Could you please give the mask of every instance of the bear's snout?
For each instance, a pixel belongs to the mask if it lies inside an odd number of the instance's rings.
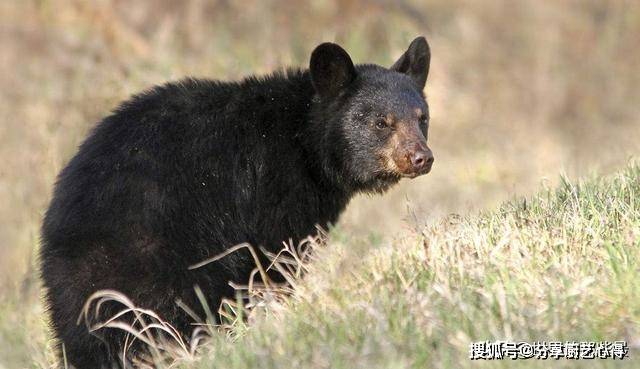
[[[391,157],[393,164],[391,169],[399,175],[403,177],[413,178],[430,172],[434,161],[434,156],[431,150],[427,145],[424,134],[419,130],[417,126],[407,125],[400,125],[389,143],[391,147]]]
[[[412,172],[416,174],[416,176],[430,172],[432,165],[434,161],[434,157],[432,151],[428,147],[424,148],[420,147],[411,154],[410,155],[410,161],[412,168]]]

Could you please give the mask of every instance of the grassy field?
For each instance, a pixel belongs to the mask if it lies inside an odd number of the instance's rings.
[[[468,360],[469,342],[482,340],[577,341],[626,340],[631,347],[629,359],[623,362],[562,360],[552,363],[543,361],[499,362],[502,367],[637,367],[640,342],[640,166],[632,165],[613,176],[574,183],[565,179],[556,189],[545,189],[536,196],[508,201],[497,209],[474,215],[447,218],[416,233],[374,247],[369,243],[335,236],[328,249],[318,250],[314,261],[306,267],[308,274],[303,280],[295,280],[295,294],[283,303],[271,303],[253,310],[250,324],[236,323],[231,332],[233,339],[217,334],[211,343],[202,347],[204,358],[183,368],[376,368],[483,367],[497,364]]]
[[[437,160],[430,175],[404,182],[383,196],[354,198],[333,233],[329,247],[318,251],[289,303],[270,306],[267,320],[257,308],[247,327],[237,324],[229,334],[236,342],[219,335],[201,350],[211,357],[197,365],[232,368],[244,362],[272,367],[290,357],[312,367],[371,366],[404,367],[428,362],[438,366],[483,365],[465,360],[468,340],[495,337],[566,339],[637,337],[637,301],[633,279],[638,224],[633,218],[634,204],[597,186],[624,186],[594,180],[574,200],[555,197],[574,188],[559,179],[562,172],[570,179],[614,173],[640,154],[640,47],[640,2],[624,0],[511,1],[379,0],[334,0],[302,2],[296,7],[279,0],[224,1],[0,0],[0,156],[0,293],[0,369],[49,368],[53,362],[37,271],[38,230],[57,174],[74,153],[87,131],[123,99],[152,85],[188,76],[236,80],[247,74],[263,74],[286,65],[306,67],[310,51],[323,40],[341,43],[357,61],[390,65],[416,35],[427,35],[433,55],[426,91],[431,110],[430,144]],[[537,192],[541,186],[562,189],[540,200],[511,203],[501,210],[478,216],[453,216],[497,208],[503,201]],[[605,205],[612,207],[609,216],[604,218]]]
[[[311,261],[298,266],[308,274],[302,279],[290,274],[295,291],[287,300],[268,292],[260,296],[261,305],[250,310],[248,322],[231,320],[225,331],[214,331],[211,338],[199,347],[199,357],[195,360],[186,352],[178,351],[170,363],[181,368],[222,368],[233,369],[266,368],[403,368],[550,367],[639,367],[640,341],[640,165],[634,164],[614,175],[575,183],[563,178],[558,188],[542,190],[538,195],[507,201],[497,209],[463,217],[448,217],[433,225],[379,245],[334,234],[328,248],[317,248]],[[469,343],[483,340],[540,341],[606,341],[625,340],[630,346],[629,357],[623,361],[603,360],[500,361],[494,362],[469,360]]]

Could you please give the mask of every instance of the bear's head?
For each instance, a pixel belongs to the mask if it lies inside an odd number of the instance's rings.
[[[430,50],[425,37],[418,37],[410,45],[407,51],[389,68],[370,64],[354,65],[346,51],[336,44],[326,43],[319,45],[312,53],[310,63],[310,75],[315,92],[314,105],[314,119],[323,126],[319,134],[321,140],[323,165],[338,180],[357,190],[368,192],[382,192],[404,177],[413,178],[428,173],[431,169],[434,159],[432,152],[427,145],[429,122],[429,110],[423,91],[427,78],[430,60]]]

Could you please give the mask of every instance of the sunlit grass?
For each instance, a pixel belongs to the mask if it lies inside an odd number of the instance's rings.
[[[375,248],[357,240],[333,240],[327,248],[319,248],[292,296],[284,301],[252,309],[250,323],[238,322],[230,330],[238,329],[233,339],[221,334],[214,334],[210,342],[199,349],[204,355],[196,368],[385,368],[474,367],[487,365],[545,367],[551,363],[542,361],[488,363],[468,360],[469,342],[484,340],[577,341],[626,340],[631,347],[630,358],[623,362],[560,360],[553,365],[575,367],[593,367],[636,366],[640,316],[640,166],[632,165],[616,175],[574,183],[564,178],[558,188],[544,190],[534,197],[507,202],[496,210],[463,217],[451,216],[417,234],[409,235]]]
[[[278,268],[295,288],[256,285],[243,292],[252,296],[248,308],[229,301],[224,309],[223,326],[201,325],[210,333],[189,344],[175,335],[174,344],[157,341],[152,330],[172,333],[171,327],[152,312],[134,307],[125,297],[108,291],[95,296],[97,302],[113,299],[123,303],[123,314],[137,314],[141,323],[135,328],[111,320],[91,327],[96,330],[106,326],[123,329],[154,347],[158,367],[205,368],[405,368],[502,366],[545,367],[549,363],[533,360],[518,362],[481,362],[468,360],[469,343],[483,340],[548,341],[577,341],[626,340],[631,347],[630,358],[623,362],[562,360],[553,363],[563,367],[634,367],[640,335],[640,165],[632,164],[615,175],[574,182],[563,177],[558,187],[545,189],[533,197],[512,199],[496,209],[465,216],[451,215],[430,226],[375,245],[368,239],[352,238],[338,229],[332,232],[326,246],[312,244],[313,251],[302,258],[291,246],[283,253]],[[35,366],[45,367],[53,360],[43,347],[46,340],[38,322],[30,322],[22,335],[12,336],[17,347],[43,350]],[[24,324],[32,313],[21,314],[9,304],[9,314]],[[0,319],[0,334],[12,335],[11,320]],[[35,342],[29,342],[29,337],[39,337]]]

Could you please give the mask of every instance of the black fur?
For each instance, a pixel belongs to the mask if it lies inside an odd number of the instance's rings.
[[[246,249],[191,271],[188,267],[244,241],[276,252],[287,239],[300,240],[315,233],[317,227],[334,223],[355,192],[382,192],[401,178],[398,174],[383,170],[374,158],[387,139],[371,123],[375,115],[388,110],[400,114],[416,106],[427,109],[421,90],[409,75],[372,65],[353,66],[347,53],[336,45],[323,44],[315,52],[310,71],[289,71],[260,78],[250,77],[238,83],[191,79],[156,87],[132,98],[98,124],[60,175],[42,229],[41,272],[47,292],[46,297],[56,338],[64,345],[69,362],[78,369],[109,367],[118,358],[122,336],[115,330],[106,330],[97,337],[89,334],[84,324],[76,324],[85,300],[96,290],[111,289],[124,293],[138,305],[154,310],[189,337],[191,319],[175,304],[178,299],[203,316],[193,288],[200,287],[214,311],[222,298],[235,296],[228,282],[245,283],[255,264]],[[113,305],[105,310],[104,315],[115,312]]]

